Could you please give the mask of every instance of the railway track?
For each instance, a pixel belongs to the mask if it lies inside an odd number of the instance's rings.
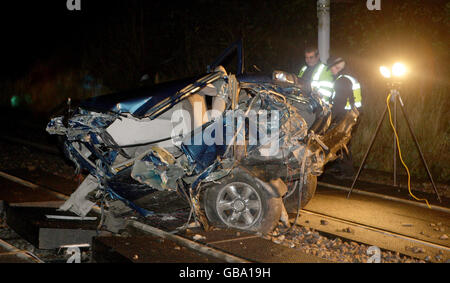
[[[443,262],[435,259],[436,254],[445,260],[450,258],[450,249],[448,245],[438,243],[389,230],[376,227],[329,214],[316,211],[307,208],[300,211],[301,216],[296,224],[308,227],[328,236],[339,237],[343,239],[376,247],[386,251],[392,251],[415,258],[433,262]],[[241,243],[245,241],[266,241],[265,245],[277,245],[276,237],[272,237],[276,241],[265,240],[257,235],[245,234],[234,231],[230,233],[224,238],[217,238],[213,234],[218,235],[224,231],[215,231],[211,233],[203,231],[197,231],[186,234],[175,234],[136,220],[129,220],[129,226],[158,238],[172,242],[191,251],[213,258],[221,262],[241,263],[248,262],[265,262],[262,258],[248,253],[236,251],[237,247],[229,243]],[[4,178],[35,190],[43,190],[61,200],[66,200],[68,195],[60,193],[56,189],[52,189],[4,172],[0,172],[0,176]],[[102,212],[99,207],[94,207],[94,211],[98,214]],[[192,240],[193,236],[199,236],[197,240]],[[294,255],[296,249],[291,249]],[[25,252],[18,252],[21,256]],[[291,255],[290,259],[295,261]]]
[[[20,249],[3,240],[0,239],[0,262],[26,263],[44,263],[41,259],[36,256],[28,251]]]
[[[177,235],[172,234],[168,232],[134,220],[130,220],[129,225],[135,228],[160,238],[167,239],[187,248],[198,251],[203,254],[217,258],[225,262],[236,263],[246,263],[250,261],[227,253],[207,246],[207,245],[202,244]],[[62,200],[66,200],[70,197],[55,190],[38,185],[13,175],[0,171],[0,176],[9,180],[33,189],[34,190],[42,190],[53,195]],[[11,255],[18,254],[16,255],[29,254],[27,252],[16,248],[1,240],[0,247],[4,245],[4,246],[7,251],[5,255]],[[101,208],[95,205],[92,210],[97,214],[101,215]]]
[[[378,247],[380,249],[397,252],[416,258],[432,262],[439,262],[432,257],[438,255],[446,259],[450,259],[450,246],[439,244],[433,241],[429,241],[383,229],[344,219],[312,211],[302,208],[301,213],[305,216],[302,221],[298,222],[299,225],[306,225],[324,233],[331,234],[352,241]],[[329,223],[326,226],[319,224],[325,220]],[[317,225],[310,225],[314,223]]]
[[[438,242],[408,234],[374,225],[370,225],[364,222],[311,209],[310,205],[300,211],[301,216],[296,224],[308,227],[324,235],[331,237],[339,237],[345,240],[374,246],[386,251],[392,251],[418,259],[425,260],[429,262],[441,262],[450,258],[450,251],[448,243]],[[156,237],[169,240],[189,249],[212,257],[224,262],[252,262],[264,260],[258,257],[252,257],[245,253],[240,257],[235,252],[227,252],[223,245],[225,243],[239,242],[249,240],[262,239],[255,235],[249,235],[238,237],[231,236],[225,239],[203,240],[210,238],[210,234],[197,231],[202,236],[200,240],[192,240],[192,235],[176,235],[144,223],[133,220],[128,224],[138,230],[144,231]],[[42,190],[61,200],[66,200],[69,196],[47,186],[37,185],[31,181],[0,171],[0,177],[4,178],[35,190]],[[357,190],[353,194],[379,199],[390,202],[397,202],[407,206],[416,207],[425,207],[421,203],[376,193]],[[56,154],[55,149],[22,139],[11,137],[3,137],[3,140],[25,145],[47,153]],[[319,182],[319,187],[329,188],[347,193],[351,188],[334,184]],[[432,210],[448,215],[450,212],[449,208],[436,205],[432,205]],[[100,214],[100,208],[94,207],[95,212]],[[24,252],[19,252],[15,251],[19,254],[27,254]],[[280,242],[273,237],[274,242]],[[291,219],[292,225],[295,220]]]

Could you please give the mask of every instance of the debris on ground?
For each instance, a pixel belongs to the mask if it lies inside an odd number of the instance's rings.
[[[41,260],[46,263],[66,263],[69,259],[71,255],[67,254],[64,248],[46,250],[38,249],[15,232],[6,225],[0,226],[0,239],[17,248],[18,249],[25,251],[35,256]],[[82,250],[81,254],[80,263],[87,263],[91,262],[91,256],[92,252],[88,250]],[[5,220],[0,217],[0,223]]]
[[[165,215],[160,219],[163,221],[169,221],[176,220],[178,219],[170,215]]]
[[[294,226],[289,233],[286,233],[284,241],[279,241],[279,237],[266,237],[274,242],[300,251],[312,255],[334,262],[345,263],[367,263],[371,255],[367,254],[367,252],[370,246],[352,241],[347,241],[337,237],[327,236],[323,236],[313,229],[302,226]],[[397,252],[389,251],[381,251],[381,263],[423,263],[427,262],[426,260],[422,260],[403,255]],[[284,231],[281,227],[283,227],[281,222],[275,232],[277,234]],[[417,246],[415,250],[417,252],[425,252],[425,250]],[[442,261],[442,255],[438,255],[440,258]],[[432,259],[429,256],[428,261]]]
[[[342,232],[351,233],[355,232],[349,227],[346,228],[342,229]]]
[[[198,234],[197,234],[193,236],[193,238],[195,241],[206,240],[206,237]]]
[[[188,227],[191,228],[196,228],[201,227],[201,224],[198,222],[192,222],[188,224]]]
[[[420,247],[412,246],[414,247],[406,247],[405,250],[407,250],[411,251],[416,254],[423,253],[425,253],[425,249],[424,249]]]

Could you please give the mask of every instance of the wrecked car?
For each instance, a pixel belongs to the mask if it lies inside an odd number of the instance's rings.
[[[238,60],[238,70],[235,75],[230,73],[219,63],[230,51],[230,47],[221,57],[208,67],[208,73],[200,77],[140,88],[139,90],[94,97],[82,102],[77,108],[51,120],[46,128],[49,133],[63,136],[65,154],[75,163],[78,171],[86,170],[89,174],[70,198],[61,208],[85,216],[96,202],[100,202],[104,208],[119,211],[117,203],[137,211],[144,217],[152,215],[150,195],[160,192],[171,192],[187,202],[193,216],[207,230],[211,225],[265,233],[271,232],[280,220],[287,224],[287,212],[296,212],[305,206],[313,196],[316,189],[317,179],[326,163],[337,158],[351,137],[351,131],[358,118],[358,112],[355,108],[339,121],[331,123],[330,105],[325,104],[316,93],[305,94],[297,84],[289,80],[289,74],[275,70],[271,76],[243,74],[243,59]]]

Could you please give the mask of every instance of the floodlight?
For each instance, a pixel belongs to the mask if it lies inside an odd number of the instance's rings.
[[[380,67],[380,73],[384,76],[382,77],[389,78],[391,77],[391,72],[387,67],[383,66]]]
[[[406,66],[403,64],[398,62],[394,64],[392,68],[392,72],[393,76],[397,77],[401,77],[405,75],[407,71]]]

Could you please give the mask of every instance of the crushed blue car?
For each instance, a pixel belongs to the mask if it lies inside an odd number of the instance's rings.
[[[98,201],[118,216],[126,208],[139,212],[144,217],[152,215],[150,195],[160,192],[171,192],[187,202],[195,219],[206,229],[212,226],[237,228],[241,230],[270,233],[281,219],[288,226],[287,212],[295,211],[305,206],[313,196],[317,185],[317,176],[322,175],[324,164],[337,158],[350,139],[352,129],[357,122],[359,113],[355,108],[339,121],[332,124],[330,106],[323,103],[316,93],[304,94],[300,85],[285,79],[290,75],[276,70],[269,76],[243,74],[242,60],[238,60],[238,74],[228,73],[218,60],[210,65],[205,75],[126,92],[94,97],[83,102],[75,109],[62,116],[53,118],[46,127],[49,133],[64,137],[64,149],[66,154],[74,163],[78,171],[85,171],[89,174],[61,209],[74,212],[84,217]]]

